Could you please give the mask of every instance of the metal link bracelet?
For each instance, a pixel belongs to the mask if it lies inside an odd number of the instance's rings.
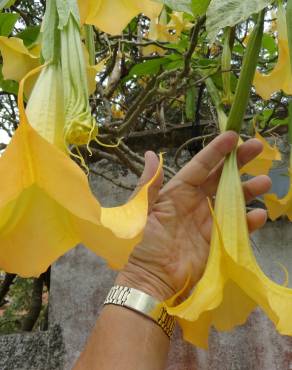
[[[174,330],[175,324],[175,319],[167,313],[166,309],[164,306],[164,304],[151,296],[143,292],[136,289],[127,287],[121,286],[116,285],[111,288],[105,300],[104,305],[108,305],[111,304],[120,306],[125,307],[139,313],[155,322],[156,324],[160,326],[166,335],[171,338]]]

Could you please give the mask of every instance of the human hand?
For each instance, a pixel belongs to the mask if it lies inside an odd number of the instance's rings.
[[[220,135],[215,139],[199,153],[184,167],[161,189],[163,178],[163,173],[149,189],[149,215],[142,242],[134,249],[124,270],[119,273],[116,282],[118,284],[137,288],[162,300],[170,297],[182,288],[190,274],[192,287],[200,279],[207,261],[211,236],[212,220],[207,198],[215,195],[223,166],[224,157],[236,147],[238,137],[235,133],[230,131]],[[268,176],[259,176],[242,184],[247,203],[270,189],[271,182]],[[262,145],[257,139],[251,139],[240,146],[237,153],[239,167],[241,167],[258,155],[262,149]],[[158,165],[158,157],[152,152],[146,152],[145,157],[145,168],[140,181],[140,186],[148,181],[156,172]],[[266,220],[266,210],[257,209],[247,213],[247,221],[251,233],[265,224]]]

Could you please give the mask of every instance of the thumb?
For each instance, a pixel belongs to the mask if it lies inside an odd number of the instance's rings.
[[[145,160],[145,166],[142,174],[138,182],[136,187],[130,198],[131,199],[139,192],[141,188],[145,185],[153,178],[156,173],[159,166],[159,160],[156,154],[151,151],[147,151],[144,156]],[[161,170],[159,174],[155,180],[150,186],[148,192],[148,200],[149,212],[156,201],[158,197],[160,188],[161,188],[163,181],[163,170]]]

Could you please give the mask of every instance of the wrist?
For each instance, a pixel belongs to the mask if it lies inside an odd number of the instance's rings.
[[[115,281],[115,284],[128,287],[137,289],[141,291],[152,296],[160,301],[164,301],[174,295],[175,293],[172,288],[162,281],[159,277],[143,268],[137,265],[130,263],[128,263],[123,270],[119,272]]]

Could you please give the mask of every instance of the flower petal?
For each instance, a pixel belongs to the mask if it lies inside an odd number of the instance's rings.
[[[79,236],[72,226],[72,222],[76,217],[88,220],[100,225],[100,206],[90,191],[86,176],[76,164],[61,151],[49,143],[39,135],[27,123],[22,122],[16,132],[5,152],[0,159],[0,172],[3,177],[0,198],[0,217],[1,221],[0,236],[0,265],[4,270],[17,273],[23,276],[37,276],[48,268],[50,264],[69,249],[81,241]]]
[[[132,250],[141,240],[143,235],[143,231],[146,224],[148,212],[148,190],[151,185],[159,175],[162,167],[162,155],[160,155],[160,164],[154,177],[146,184],[140,190],[129,202],[122,206],[118,207],[101,209],[101,223],[103,226],[102,230],[98,230],[98,238],[92,227],[88,224],[80,223],[79,226],[82,230],[83,240],[87,247],[88,247],[96,253],[104,257],[112,268],[120,269],[125,265]]]
[[[123,30],[133,18],[140,13],[144,13],[147,17],[153,18],[158,16],[162,9],[163,5],[154,2],[150,0],[142,0],[138,2],[134,0],[102,0],[96,1],[91,0],[83,1],[79,0],[79,5],[82,19],[88,24],[92,24],[103,31],[112,34],[121,34]]]
[[[263,151],[254,159],[245,165],[240,171],[241,175],[242,174],[246,173],[253,176],[257,176],[262,174],[267,175],[272,167],[273,161],[281,161],[281,155],[279,151],[276,146],[272,147],[257,131],[254,138],[258,139],[263,145]]]
[[[3,59],[3,67],[2,71],[3,73],[4,79],[9,79],[14,80],[19,82],[28,72],[40,65],[39,59],[39,55],[32,53],[25,47],[22,40],[18,38],[14,37],[8,38],[9,37],[0,36],[0,48]]]
[[[290,219],[288,220],[292,221],[292,182],[291,177],[292,179],[292,173],[290,169],[289,173],[290,177],[290,187],[288,192],[285,197],[281,198],[278,198],[276,194],[266,194],[264,197],[264,201],[267,208],[269,217],[271,220],[275,220],[279,217],[283,215],[285,215]]]

